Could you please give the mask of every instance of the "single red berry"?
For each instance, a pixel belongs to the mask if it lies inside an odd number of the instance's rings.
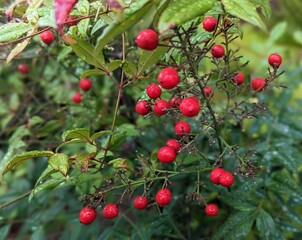
[[[167,111],[170,107],[169,103],[165,100],[163,99],[159,99],[161,100],[157,100],[154,104],[154,106],[153,111],[158,115],[163,115],[167,113]]]
[[[236,85],[240,85],[244,83],[244,76],[242,72],[240,72],[235,76],[233,77],[233,81]]]
[[[79,85],[82,90],[87,91],[91,89],[92,85],[92,84],[91,80],[87,78],[84,78],[80,80]]]
[[[256,78],[254,79],[253,79],[251,83],[252,87],[255,91],[260,91],[264,90],[263,86],[264,88],[266,81],[264,78]]]
[[[168,141],[167,139],[166,146],[173,148],[175,152],[178,152],[180,150],[180,146],[181,146],[179,142],[175,139],[169,139]]]
[[[174,108],[178,108],[182,100],[180,99],[182,98],[174,97],[172,98],[171,98],[169,102],[171,107]]]
[[[226,171],[220,175],[219,180],[220,184],[225,187],[229,187],[232,186],[234,182],[234,178],[233,174],[232,174],[229,172]]]
[[[74,93],[74,94],[72,98],[73,102],[78,104],[79,103],[83,102],[82,101],[82,94],[78,92]]]
[[[160,97],[162,92],[161,87],[154,83],[150,84],[146,87],[146,92],[148,96],[152,99],[156,99]]]
[[[151,110],[150,104],[147,101],[143,100],[138,102],[137,103],[135,107],[136,112],[141,115],[147,115]]]
[[[96,219],[97,213],[95,209],[89,207],[86,207],[82,208],[82,209],[79,214],[79,219],[81,223],[86,225],[90,224]]]
[[[19,64],[18,66],[18,70],[20,73],[25,75],[29,73],[29,69],[27,64]]]
[[[104,207],[102,212],[103,216],[107,219],[112,219],[116,217],[119,213],[119,209],[118,209],[117,205],[113,204],[114,203],[110,203],[108,204]]]
[[[225,52],[224,47],[221,45],[217,45],[219,44],[215,45],[214,45],[211,50],[211,53],[214,58],[220,58],[224,56]]]
[[[190,133],[191,129],[190,125],[186,122],[184,121],[180,121],[178,122],[177,122],[174,129],[176,134],[180,137],[181,137]]]
[[[218,185],[220,184],[220,180],[219,179],[221,175],[222,174],[226,171],[222,168],[215,168],[211,171],[210,176],[210,181],[215,184]]]
[[[166,89],[171,89],[175,87],[179,84],[180,80],[177,70],[173,69],[175,68],[168,67],[161,70],[158,76],[158,81],[161,86]]]
[[[171,191],[165,188],[161,189],[157,192],[155,199],[158,205],[162,207],[166,206],[167,205],[171,202],[172,198],[172,194]]]
[[[198,99],[195,97],[188,97],[183,99],[179,107],[180,110],[183,115],[189,117],[197,116],[198,115],[200,110],[199,99]]]
[[[204,92],[207,98],[215,96],[214,95],[213,88],[209,86],[208,86],[204,88]]]
[[[48,45],[50,45],[55,39],[54,35],[53,34],[50,30],[48,30],[40,34],[40,37],[43,42]]]
[[[218,213],[219,208],[218,207],[216,204],[207,204],[206,208],[205,209],[206,214],[209,216],[216,216]]]
[[[134,200],[133,203],[134,207],[138,210],[142,210],[146,208],[148,204],[148,200],[146,196],[145,196],[139,195],[141,196],[137,196]]]
[[[158,154],[157,155],[160,162],[165,163],[171,163],[176,159],[176,155],[175,150],[171,147],[165,146],[163,147],[158,150]]]
[[[74,16],[70,16],[66,18],[65,24],[67,27],[71,27],[72,26],[77,25],[78,22],[80,22],[76,20],[78,19]]]
[[[210,17],[206,17],[203,21],[203,27],[206,31],[211,32],[215,30],[216,25],[217,21],[216,18],[209,16]]]
[[[276,53],[274,53],[270,55],[268,59],[268,63],[273,67],[277,69],[281,65],[282,61],[282,57],[278,54]]]
[[[137,44],[139,48],[146,50],[153,50],[157,48],[159,40],[158,39],[158,34],[154,31],[150,29],[146,29],[146,30],[141,31],[137,36],[135,41]]]

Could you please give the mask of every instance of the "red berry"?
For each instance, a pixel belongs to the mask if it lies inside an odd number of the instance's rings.
[[[137,102],[136,106],[135,107],[136,112],[141,115],[147,115],[151,110],[150,104],[146,101],[145,100]]]
[[[234,182],[234,178],[233,174],[232,174],[229,172],[226,171],[220,175],[219,180],[220,184],[225,187],[229,187],[232,186]]]
[[[82,208],[82,209],[79,214],[79,219],[81,223],[86,225],[90,224],[96,219],[97,213],[95,209],[89,207],[86,207]]]
[[[154,83],[150,84],[146,87],[146,92],[148,96],[152,99],[156,99],[160,97],[162,92],[161,88],[156,84]]]
[[[148,200],[146,196],[145,196],[139,195],[141,196],[137,196],[134,200],[133,203],[134,207],[138,210],[142,210],[146,208],[148,204]]]
[[[215,184],[218,185],[220,184],[220,180],[219,179],[221,175],[222,174],[226,171],[222,168],[215,168],[211,171],[210,176],[210,181]]]
[[[251,83],[252,87],[255,91],[260,91],[264,90],[263,86],[265,86],[266,80],[263,78],[256,78],[254,79],[253,79]]]
[[[206,208],[205,209],[206,214],[209,216],[216,216],[218,214],[218,210],[219,210],[217,205],[215,204],[207,204]]]
[[[157,100],[154,104],[154,106],[153,111],[158,115],[163,115],[167,113],[167,111],[170,107],[169,103],[165,100],[163,99],[159,99],[161,100]]]
[[[216,25],[217,21],[216,18],[209,16],[210,17],[206,17],[203,21],[203,27],[206,31],[211,32],[215,30]]]
[[[76,103],[81,103],[82,101],[82,94],[78,92],[74,93],[74,94],[72,98],[73,102]]]
[[[137,44],[139,48],[146,50],[153,50],[157,48],[158,44],[158,34],[154,31],[150,29],[146,29],[146,30],[141,31],[137,36],[135,41]]]
[[[86,78],[84,78],[80,80],[79,85],[82,90],[86,91],[90,90],[92,86],[92,81],[91,83],[90,79]]]
[[[270,55],[268,59],[268,63],[273,67],[277,69],[281,65],[282,61],[282,57],[278,54],[276,53],[274,53]]]
[[[69,27],[76,25],[78,24],[76,23],[80,22],[75,19],[78,19],[74,16],[71,16],[67,17],[67,18],[65,22],[65,24],[68,28]]]
[[[158,76],[158,81],[161,86],[166,89],[171,89],[175,87],[179,84],[180,80],[180,78],[177,71],[173,68],[169,67],[162,69]]]
[[[211,53],[214,58],[220,58],[224,56],[225,52],[224,47],[221,45],[214,45],[211,50]]]
[[[180,110],[183,115],[189,117],[197,116],[199,113],[200,109],[199,100],[195,97],[188,97],[183,99],[179,107]]]
[[[171,107],[174,108],[178,108],[182,100],[181,99],[177,97],[172,97],[174,98],[171,98],[169,102]]]
[[[177,122],[174,129],[176,134],[180,137],[181,137],[190,133],[191,129],[190,125],[186,122],[184,121],[180,121],[178,122]]]
[[[53,34],[50,30],[48,30],[40,34],[40,37],[43,42],[48,45],[50,45],[55,39],[54,35]]]
[[[165,189],[160,189],[157,193],[155,199],[158,205],[162,207],[163,207],[169,204],[172,199],[172,194],[169,189],[163,188]]]
[[[18,66],[18,70],[21,74],[25,74],[24,75],[29,73],[29,69],[27,64],[19,64]]]
[[[114,203],[110,203],[108,204],[104,207],[102,212],[103,216],[107,219],[112,219],[116,217],[119,213],[119,209],[118,209],[117,205],[113,204]]]
[[[176,158],[176,154],[174,148],[167,146],[165,146],[163,147],[158,150],[158,154],[157,155],[160,162],[165,163],[172,163]]]
[[[244,81],[244,77],[243,73],[239,72],[236,76],[233,77],[233,82],[237,85],[241,85]]]
[[[204,92],[207,98],[215,96],[214,95],[214,93],[212,87],[208,86],[204,88]]]
[[[175,139],[169,139],[168,141],[167,139],[166,146],[173,148],[175,152],[178,152],[180,150],[180,146],[181,146],[179,142]]]

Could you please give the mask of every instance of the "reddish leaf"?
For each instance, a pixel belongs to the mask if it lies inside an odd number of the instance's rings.
[[[67,17],[75,5],[78,1],[79,0],[55,0],[55,6],[54,4],[55,12],[55,17],[58,30],[58,31],[61,35],[65,34],[63,32],[63,26]]]

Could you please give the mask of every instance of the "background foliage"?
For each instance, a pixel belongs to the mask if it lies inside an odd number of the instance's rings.
[[[36,194],[28,197],[48,163],[46,158],[40,158],[28,160],[3,177],[0,187],[0,239],[202,239],[300,239],[302,230],[301,147],[302,132],[301,109],[302,105],[300,80],[302,75],[301,54],[301,18],[292,9],[302,9],[300,1],[271,1],[273,14],[266,5],[268,1],[241,1],[244,7],[238,13],[232,5],[239,1],[223,0],[224,5],[229,6],[230,13],[248,22],[240,23],[243,40],[236,40],[233,47],[240,47],[240,53],[244,56],[241,62],[250,61],[244,72],[252,77],[261,76],[267,71],[267,57],[270,52],[277,52],[283,56],[283,67],[286,71],[278,81],[288,88],[273,88],[257,96],[259,102],[265,102],[268,110],[257,119],[247,120],[241,126],[233,126],[225,129],[231,144],[240,146],[239,155],[251,150],[251,159],[264,168],[258,172],[255,181],[252,177],[236,176],[236,183],[230,192],[208,183],[208,171],[200,175],[205,197],[221,206],[218,217],[210,218],[203,213],[203,206],[186,199],[186,195],[194,191],[196,176],[190,175],[173,177],[173,201],[161,214],[154,208],[144,212],[138,212],[133,209],[130,198],[125,198],[121,207],[121,216],[113,221],[106,221],[101,218],[88,227],[79,224],[78,213],[82,206],[81,200],[84,194],[92,191],[95,184],[100,185],[112,171],[102,172],[103,176],[95,175],[79,175],[79,171],[74,171],[65,178],[58,172],[34,190]],[[143,95],[145,86],[156,79],[158,68],[153,65],[163,56],[165,50],[163,46],[150,55],[134,46],[134,39],[139,30],[150,27],[153,19],[160,32],[164,32],[169,16],[175,16],[182,24],[189,19],[181,19],[171,8],[161,20],[156,17],[161,7],[155,7],[157,1],[138,1],[138,5],[132,5],[124,17],[119,11],[81,20],[77,26],[69,28],[68,33],[78,40],[77,44],[67,45],[57,36],[56,42],[48,47],[42,44],[38,35],[33,37],[22,53],[13,59],[9,65],[4,64],[8,55],[16,45],[1,46],[0,89],[0,137],[0,173],[15,155],[31,150],[52,151],[62,143],[62,134],[70,129],[84,128],[93,133],[110,129],[119,88],[113,79],[118,79],[121,67],[130,80],[139,75],[141,79],[123,92],[112,151],[108,153],[109,157],[128,159],[129,167],[134,168],[137,161],[148,156],[155,162],[157,149],[164,143],[163,139],[173,136],[173,126],[163,118],[152,117],[152,121],[147,118],[138,117],[134,111],[135,102]],[[44,0],[44,6],[30,12],[25,4],[15,8],[15,14],[20,17],[26,12],[29,22],[27,26],[18,27],[15,36],[11,28],[8,35],[0,34],[0,44],[16,39],[30,31],[39,31],[35,26],[54,25],[51,15],[52,1]],[[70,100],[74,92],[78,90],[78,80],[87,75],[93,80],[93,90],[85,95],[83,104],[75,105]],[[97,1],[80,0],[72,14],[79,17],[95,14],[98,9]],[[64,153],[69,155],[91,151],[87,145],[81,144],[63,145]],[[125,30],[127,43],[127,62],[121,66],[121,40],[120,35]],[[17,72],[16,64],[25,62],[30,65],[30,75],[24,76]],[[211,8],[210,14],[218,14],[211,4],[217,1],[209,1],[209,9],[194,7],[196,16],[202,15]],[[215,159],[215,154],[209,146],[201,150],[211,164]],[[225,155],[229,170],[234,170],[233,157],[231,153]],[[252,4],[260,5],[261,17],[252,10]],[[0,0],[2,13],[9,7]],[[213,98],[214,104],[219,104],[219,94]],[[114,195],[108,194],[108,199],[114,199]],[[5,24],[5,19],[1,16],[1,23]],[[257,18],[246,19],[254,14]],[[109,48],[103,48],[109,43]]]

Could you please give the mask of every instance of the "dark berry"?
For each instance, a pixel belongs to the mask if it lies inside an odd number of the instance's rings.
[[[171,107],[174,108],[178,108],[182,100],[180,99],[182,98],[174,97],[172,98],[171,98],[169,102]]]
[[[158,34],[154,31],[150,29],[146,29],[146,30],[141,31],[137,36],[135,41],[137,44],[139,48],[146,50],[151,50],[149,51],[156,49],[158,45]]]
[[[175,87],[179,84],[180,80],[180,78],[177,71],[173,68],[169,67],[162,69],[158,76],[158,81],[161,86],[166,89],[171,89]]]
[[[65,24],[68,28],[69,27],[76,25],[77,25],[78,21],[79,22],[75,16],[71,16],[67,17],[67,18],[65,22]]]

